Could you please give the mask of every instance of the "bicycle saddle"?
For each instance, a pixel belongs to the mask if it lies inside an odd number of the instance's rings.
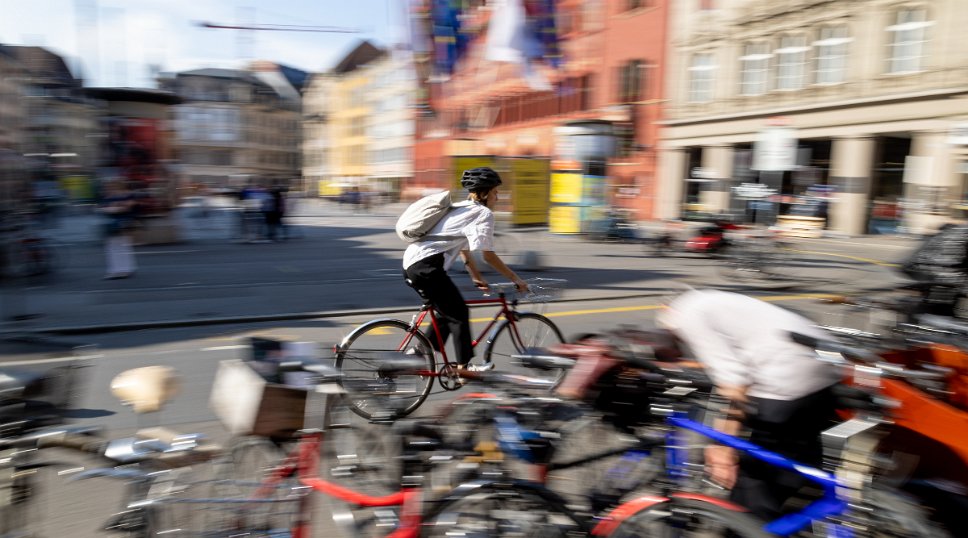
[[[180,392],[180,377],[174,368],[164,366],[150,366],[123,371],[111,381],[111,392],[126,405],[130,405],[136,414],[157,411],[166,403]]]
[[[407,285],[416,291],[421,298],[425,304],[430,304],[430,299],[423,290],[415,286],[411,279],[405,277],[405,281]]]

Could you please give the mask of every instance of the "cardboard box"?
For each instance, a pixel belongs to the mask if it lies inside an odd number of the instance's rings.
[[[248,363],[240,360],[227,360],[220,362],[214,381],[210,398],[210,406],[224,426],[234,435],[254,435],[270,437],[288,436],[305,427],[306,407],[310,391],[305,388],[300,388],[268,382],[250,367]]]

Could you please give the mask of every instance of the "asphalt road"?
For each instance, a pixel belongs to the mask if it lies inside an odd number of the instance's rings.
[[[321,357],[328,357],[332,346],[356,326],[377,315],[351,311],[378,308],[397,310],[388,316],[407,319],[418,304],[416,295],[404,286],[399,275],[400,243],[388,229],[393,219],[387,216],[315,215],[298,219],[302,238],[286,243],[248,245],[210,238],[178,246],[139,248],[140,274],[126,281],[101,281],[100,250],[94,245],[73,244],[71,262],[57,278],[28,283],[20,307],[41,315],[12,326],[18,332],[84,325],[161,322],[175,319],[204,321],[218,316],[337,312],[309,319],[210,325],[206,324],[62,336],[73,341],[95,345],[98,351],[85,372],[85,386],[73,415],[76,424],[103,426],[110,436],[124,436],[142,427],[160,425],[206,434],[222,443],[230,438],[207,405],[217,363],[246,354],[247,337],[258,336],[315,343]],[[910,250],[912,243],[905,240],[831,239],[794,242],[788,282],[754,287],[723,279],[711,259],[689,256],[655,257],[638,244],[599,244],[537,230],[516,232],[502,239],[513,263],[524,252],[539,252],[544,270],[531,274],[569,280],[562,302],[538,306],[569,335],[612,328],[620,324],[648,326],[663,298],[686,285],[716,287],[753,293],[800,311],[822,323],[840,323],[839,309],[817,301],[823,295],[891,287],[900,281],[891,266]],[[50,476],[48,482],[49,499],[42,508],[52,536],[99,536],[95,529],[117,508],[118,484],[66,481],[64,477]],[[107,391],[112,378],[123,370],[162,363],[180,371],[182,394],[158,413],[136,417]],[[0,354],[0,365],[32,368],[46,368],[60,361],[55,350],[32,353],[23,347]],[[418,415],[429,414],[455,395],[436,388]],[[489,317],[488,310],[475,309],[472,316],[478,325]],[[328,527],[322,527],[315,536],[329,536]],[[76,461],[71,453],[64,456],[67,462]]]
[[[154,330],[90,335],[87,340],[101,348],[85,372],[86,384],[74,414],[76,424],[104,426],[109,436],[125,436],[142,427],[162,425],[184,432],[201,432],[220,442],[228,442],[230,437],[209,408],[208,401],[215,370],[221,360],[242,357],[247,353],[247,338],[255,336],[316,343],[322,357],[327,357],[332,346],[356,326],[373,316],[348,316],[322,320]],[[66,477],[48,476],[48,499],[42,508],[46,514],[46,525],[53,535],[85,537],[100,535],[95,531],[116,508],[121,484],[103,481],[70,482]],[[650,326],[656,309],[661,305],[661,297],[571,302],[548,305],[544,311],[567,335],[604,330],[623,324]],[[181,394],[160,412],[138,416],[120,404],[107,390],[113,377],[126,369],[157,364],[170,365],[179,371],[182,382]],[[761,297],[799,311],[822,323],[839,322],[839,307],[822,303],[814,293],[767,292]],[[435,387],[429,399],[415,415],[428,416],[456,395]],[[332,536],[325,505],[317,508],[319,526],[314,536]],[[58,359],[34,359],[17,363],[21,367],[45,367],[57,364]],[[489,319],[490,311],[476,308],[473,313],[474,323],[479,324]],[[85,463],[72,454],[61,454],[67,460],[74,469]]]

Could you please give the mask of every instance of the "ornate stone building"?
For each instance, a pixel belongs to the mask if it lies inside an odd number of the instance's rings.
[[[968,53],[959,34],[968,24],[968,10],[962,0],[680,0],[672,3],[668,93],[660,155],[659,217],[676,217],[692,211],[729,211],[748,219],[771,219],[795,208],[796,197],[810,190],[833,193],[826,214],[828,228],[848,234],[860,234],[898,226],[915,232],[935,228],[941,221],[965,216],[968,172]],[[752,200],[743,183],[760,183],[762,196]]]

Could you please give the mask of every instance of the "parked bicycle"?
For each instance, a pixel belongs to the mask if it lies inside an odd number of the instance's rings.
[[[382,428],[383,445],[395,445],[398,456],[370,464],[343,453],[365,449],[363,438],[357,436],[367,429],[352,421],[346,399],[333,397],[312,412],[323,413],[322,429],[304,429],[283,440],[254,435],[243,437],[232,444],[227,472],[216,481],[222,489],[236,487],[251,493],[238,512],[240,527],[245,528],[245,507],[275,501],[279,492],[303,490],[321,493],[330,507],[337,527],[348,536],[389,536],[397,538],[424,536],[567,536],[588,534],[584,522],[576,521],[563,506],[532,492],[530,485],[521,486],[505,481],[489,481],[465,484],[442,496],[431,499],[424,486],[426,476],[437,460],[427,455],[441,448],[445,441],[439,429],[430,424],[408,421],[397,421]],[[312,526],[312,497],[301,497],[294,517],[283,516],[289,527],[272,527],[294,537],[309,537]],[[306,369],[321,386],[339,389],[339,371],[324,365],[307,365]],[[383,369],[389,373],[411,371],[413,360],[400,356],[384,358]],[[383,491],[373,493],[374,476],[391,478],[392,482],[379,481]]]
[[[398,319],[377,319],[357,327],[334,348],[336,365],[343,375],[341,382],[354,412],[367,419],[391,419],[403,417],[415,411],[429,395],[435,377],[444,390],[457,390],[462,386],[455,363],[449,359],[439,329],[439,320],[432,306],[425,303],[409,323]],[[494,297],[466,301],[468,305],[493,305],[499,308],[471,344],[476,348],[482,346],[481,356],[484,364],[513,369],[512,355],[523,353],[565,341],[561,331],[548,317],[535,312],[518,311],[521,301],[546,302],[555,297],[564,280],[536,278],[527,281],[531,291],[529,295],[518,297],[514,283],[490,284]],[[386,358],[406,353],[423,365],[409,371],[390,373],[383,368]],[[431,342],[419,329],[428,320],[438,341],[442,362],[438,368]],[[544,374],[556,381],[560,376],[559,370]]]
[[[873,442],[893,405],[878,393],[845,387],[839,390],[844,407],[856,410],[854,418],[827,431],[823,439],[827,458],[825,470],[805,466],[732,436],[714,430],[687,415],[695,405],[706,401],[701,380],[688,381],[680,369],[666,367],[651,358],[644,347],[627,346],[626,350],[612,349],[600,374],[624,372],[625,385],[638,387],[642,406],[624,406],[625,423],[633,421],[646,426],[632,446],[610,448],[571,462],[547,462],[546,452],[527,423],[527,411],[517,414],[506,400],[493,409],[501,422],[495,441],[499,454],[490,458],[498,463],[509,456],[543,464],[548,477],[566,466],[581,465],[621,454],[619,459],[581,486],[590,499],[595,535],[632,537],[645,536],[782,536],[811,532],[828,536],[947,536],[912,498],[875,479],[878,462]],[[703,492],[701,466],[690,463],[695,447],[686,442],[685,431],[697,434],[734,449],[771,466],[793,472],[814,482],[821,491],[819,497],[808,497],[806,506],[773,521],[759,521],[740,507]],[[865,360],[859,367],[840,359],[831,367],[844,367],[866,386],[882,374],[885,378],[914,379],[938,378],[938,372],[907,369],[886,363],[858,349],[813,341],[807,343]],[[594,406],[608,408],[616,396],[607,392],[607,386],[586,392]],[[642,467],[640,463],[650,459],[654,465]],[[543,490],[542,494],[554,498],[556,494]]]
[[[0,435],[0,537],[43,537],[52,535],[47,526],[49,514],[44,511],[45,495],[58,488],[51,471],[73,468],[71,479],[109,478],[122,481],[125,485],[121,500],[121,510],[109,517],[100,530],[141,538],[163,535],[186,536],[187,518],[174,508],[173,499],[184,495],[192,483],[200,478],[221,449],[200,435],[179,433],[165,428],[146,428],[124,438],[106,438],[99,428],[66,426],[62,423],[78,384],[77,376],[85,365],[83,359],[76,359],[48,371],[17,371],[5,369],[0,379],[0,400],[6,421]],[[125,371],[112,382],[113,392],[139,414],[159,409],[173,394],[171,390],[176,378],[173,370],[162,367],[150,367]],[[50,459],[47,449],[67,449],[71,454],[85,456],[84,462]],[[216,526],[209,519],[195,528]],[[93,459],[95,468],[83,469]]]

